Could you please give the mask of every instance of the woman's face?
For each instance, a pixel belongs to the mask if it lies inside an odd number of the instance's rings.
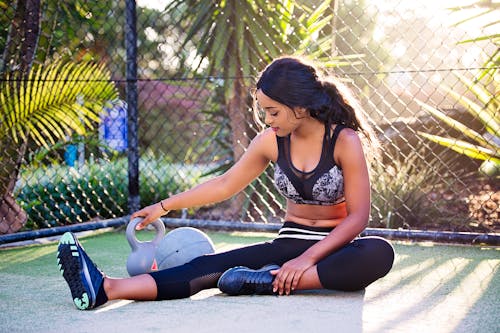
[[[279,136],[285,136],[291,133],[299,125],[300,121],[296,116],[293,110],[287,106],[272,99],[267,96],[259,89],[256,93],[257,106],[265,116],[264,121],[267,126],[271,127],[274,132]]]

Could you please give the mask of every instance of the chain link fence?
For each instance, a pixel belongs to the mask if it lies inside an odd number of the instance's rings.
[[[358,97],[381,142],[382,159],[372,166],[373,205],[370,227],[499,233],[500,194],[499,189],[500,143],[498,22],[499,6],[497,2],[425,1],[319,1],[268,1],[260,0],[222,1],[202,0],[140,1],[132,8],[133,1],[0,1],[0,47],[3,51],[1,61],[0,122],[1,234],[121,217],[224,171],[239,157],[258,130],[252,120],[251,91],[257,75],[273,58],[283,54],[307,54],[345,82]],[[274,223],[282,220],[285,203],[272,186],[273,165],[236,198],[216,205],[174,212],[170,216],[191,219]],[[130,30],[135,24],[137,36],[137,75],[131,75],[127,64]],[[127,97],[137,92],[137,132],[131,133],[130,113],[136,108]],[[138,139],[138,159],[129,157],[135,150],[129,136]],[[126,21],[126,10],[136,14],[136,22]],[[130,172],[130,162],[138,164],[138,175]]]

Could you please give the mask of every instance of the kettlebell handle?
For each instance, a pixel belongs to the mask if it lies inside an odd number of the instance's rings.
[[[126,231],[126,237],[132,249],[133,250],[137,249],[139,243],[145,243],[138,240],[136,236],[136,226],[144,219],[141,217],[137,217],[129,222]],[[151,242],[156,245],[162,240],[165,234],[165,226],[163,222],[159,219],[151,223],[156,230],[156,234],[154,238]]]

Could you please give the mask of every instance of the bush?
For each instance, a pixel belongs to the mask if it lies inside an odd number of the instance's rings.
[[[128,215],[128,175],[126,158],[120,158],[112,161],[101,161],[97,163],[89,163],[78,169],[62,165],[56,165],[24,170],[16,190],[17,199],[22,208],[26,211],[29,217],[25,227],[29,229],[37,229],[78,223],[98,219],[105,219]],[[142,206],[156,202],[170,194],[178,192],[192,186],[198,179],[202,173],[201,168],[187,165],[181,166],[175,165],[150,157],[140,159],[141,176],[140,181],[140,193]]]
[[[432,200],[428,198],[443,184],[450,184],[445,173],[436,170],[438,164],[431,159],[426,160],[421,157],[418,152],[412,152],[405,159],[395,157],[385,164],[379,163],[373,167],[371,176],[372,184],[372,213],[370,227],[401,228],[423,228],[454,224],[459,223],[464,224],[469,220],[466,214],[460,217],[461,213],[449,207],[465,207],[465,204],[457,199],[449,200]]]

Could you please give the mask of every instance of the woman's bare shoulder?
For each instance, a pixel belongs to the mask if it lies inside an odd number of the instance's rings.
[[[357,160],[364,155],[363,150],[361,139],[356,131],[350,128],[345,128],[340,131],[337,141],[335,144],[334,158],[336,162],[340,164],[340,165],[345,164],[348,162],[353,162]]]
[[[338,136],[337,142],[336,145],[346,146],[348,147],[353,145],[357,146],[361,144],[361,142],[360,138],[358,134],[355,130],[346,127],[341,130]]]
[[[277,158],[278,151],[277,148],[277,144],[276,135],[272,129],[268,128],[258,134],[252,141],[251,146],[255,149],[259,150],[263,154],[270,160],[275,161]]]

